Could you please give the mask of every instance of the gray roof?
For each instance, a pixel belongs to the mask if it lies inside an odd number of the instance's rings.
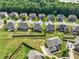
[[[26,21],[22,21],[24,22],[19,22],[18,27],[19,30],[24,30],[22,31],[28,30],[28,23],[27,25]]]
[[[45,56],[41,53],[35,50],[31,50],[28,54],[28,56],[27,54],[28,59],[44,59]]]
[[[55,37],[53,38],[48,38],[46,42],[47,46],[50,47],[54,47],[59,45],[59,43],[60,45],[62,41],[59,37]]]
[[[72,31],[76,31],[79,32],[79,24],[78,26],[74,26],[72,29]]]
[[[63,24],[59,24],[58,26],[58,30],[63,32],[68,30],[68,29],[67,25]]]
[[[8,16],[7,12],[0,12],[0,18],[8,17]]]
[[[75,15],[69,15],[68,17],[68,21],[71,22],[75,22],[77,20],[77,16]]]
[[[14,31],[15,29],[15,25],[16,25],[14,21],[9,20],[7,23],[6,28],[8,31]]]
[[[40,23],[34,23],[33,30],[34,31],[42,31],[42,27]]]
[[[36,13],[31,13],[30,12],[29,17],[33,19],[36,18]]]
[[[47,32],[51,32],[55,30],[55,28],[54,24],[50,22],[46,22],[46,30]]]
[[[58,14],[57,17],[58,21],[63,21],[65,18],[66,17],[62,14]]]
[[[45,14],[38,14],[39,19],[43,19],[45,16]]]
[[[48,21],[51,20],[49,21],[54,21],[54,15],[50,14],[48,16],[47,14],[48,20]]]
[[[18,13],[14,12],[12,12],[8,15],[11,17],[17,17],[18,15]]]
[[[27,13],[19,13],[21,14],[18,16],[24,17],[22,16],[27,16]]]
[[[47,39],[46,44],[50,52],[52,53],[59,50],[60,49],[60,45],[62,42],[62,40],[58,37],[53,37],[55,38],[51,38]]]

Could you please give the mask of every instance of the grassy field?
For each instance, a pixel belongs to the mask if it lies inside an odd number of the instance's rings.
[[[45,42],[45,40],[41,38],[40,40],[40,38],[36,39],[35,37],[22,37],[18,38],[20,37],[14,38],[12,38],[12,36],[13,32],[8,32],[1,30],[0,31],[0,59],[4,59],[6,55],[7,56],[8,55],[9,56],[13,53],[18,46],[23,42],[32,47],[38,50],[39,51],[41,51],[41,49],[39,48],[41,44],[44,44]],[[23,56],[29,51],[26,52],[25,50],[26,50],[25,47],[22,49],[21,53],[20,51],[19,54],[20,52]],[[17,58],[21,58],[21,57],[17,55],[16,59]],[[25,51],[25,52],[26,53],[23,52],[22,52],[23,51]]]

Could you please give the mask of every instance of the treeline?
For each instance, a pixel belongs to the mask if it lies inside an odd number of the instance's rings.
[[[39,0],[41,1],[37,0],[4,0],[0,1],[0,11],[7,11],[8,13],[13,12],[19,12],[17,13],[25,12],[29,14],[30,13],[38,13],[36,14],[40,13],[51,14],[57,15],[58,14],[65,14],[63,15],[68,16],[70,14],[74,14],[78,16],[79,18],[79,4],[72,4],[66,3],[62,3],[57,0],[58,1],[54,0]]]

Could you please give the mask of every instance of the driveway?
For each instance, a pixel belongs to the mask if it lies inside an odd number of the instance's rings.
[[[50,57],[48,58],[56,57],[56,59],[58,59],[58,57],[54,56],[56,55],[51,54],[49,50],[48,51],[48,47],[47,49],[44,45],[42,46],[40,46],[42,51],[43,51],[44,55]]]
[[[67,44],[69,48],[69,55],[70,59],[75,59],[73,54],[74,44],[70,42],[67,42]]]

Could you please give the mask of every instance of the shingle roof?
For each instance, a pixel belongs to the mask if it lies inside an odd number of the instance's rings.
[[[29,16],[31,18],[35,18],[36,17],[36,13],[30,13]]]
[[[41,19],[45,17],[45,14],[40,14],[37,16]]]
[[[6,22],[8,23],[7,24],[6,29],[11,30],[9,31],[14,30],[15,30],[15,24],[16,26],[15,21],[11,20],[10,20]]]
[[[79,33],[79,24],[78,26],[74,26],[72,29],[72,31],[78,31]]]
[[[29,58],[34,59],[36,56],[40,58],[40,56],[43,56],[44,58],[45,55],[35,50],[31,50],[28,54],[27,57],[31,57]]]
[[[58,14],[57,17],[58,21],[63,21],[65,18],[66,17],[62,14]]]
[[[13,16],[17,17],[18,15],[19,14],[15,12],[12,12],[8,15],[11,17],[15,17]]]
[[[27,16],[27,13],[20,13],[20,16]]]
[[[47,41],[47,45],[50,46],[50,45],[55,46],[59,46],[57,45],[61,44],[62,40],[58,37],[53,37],[55,38],[48,38]]]

